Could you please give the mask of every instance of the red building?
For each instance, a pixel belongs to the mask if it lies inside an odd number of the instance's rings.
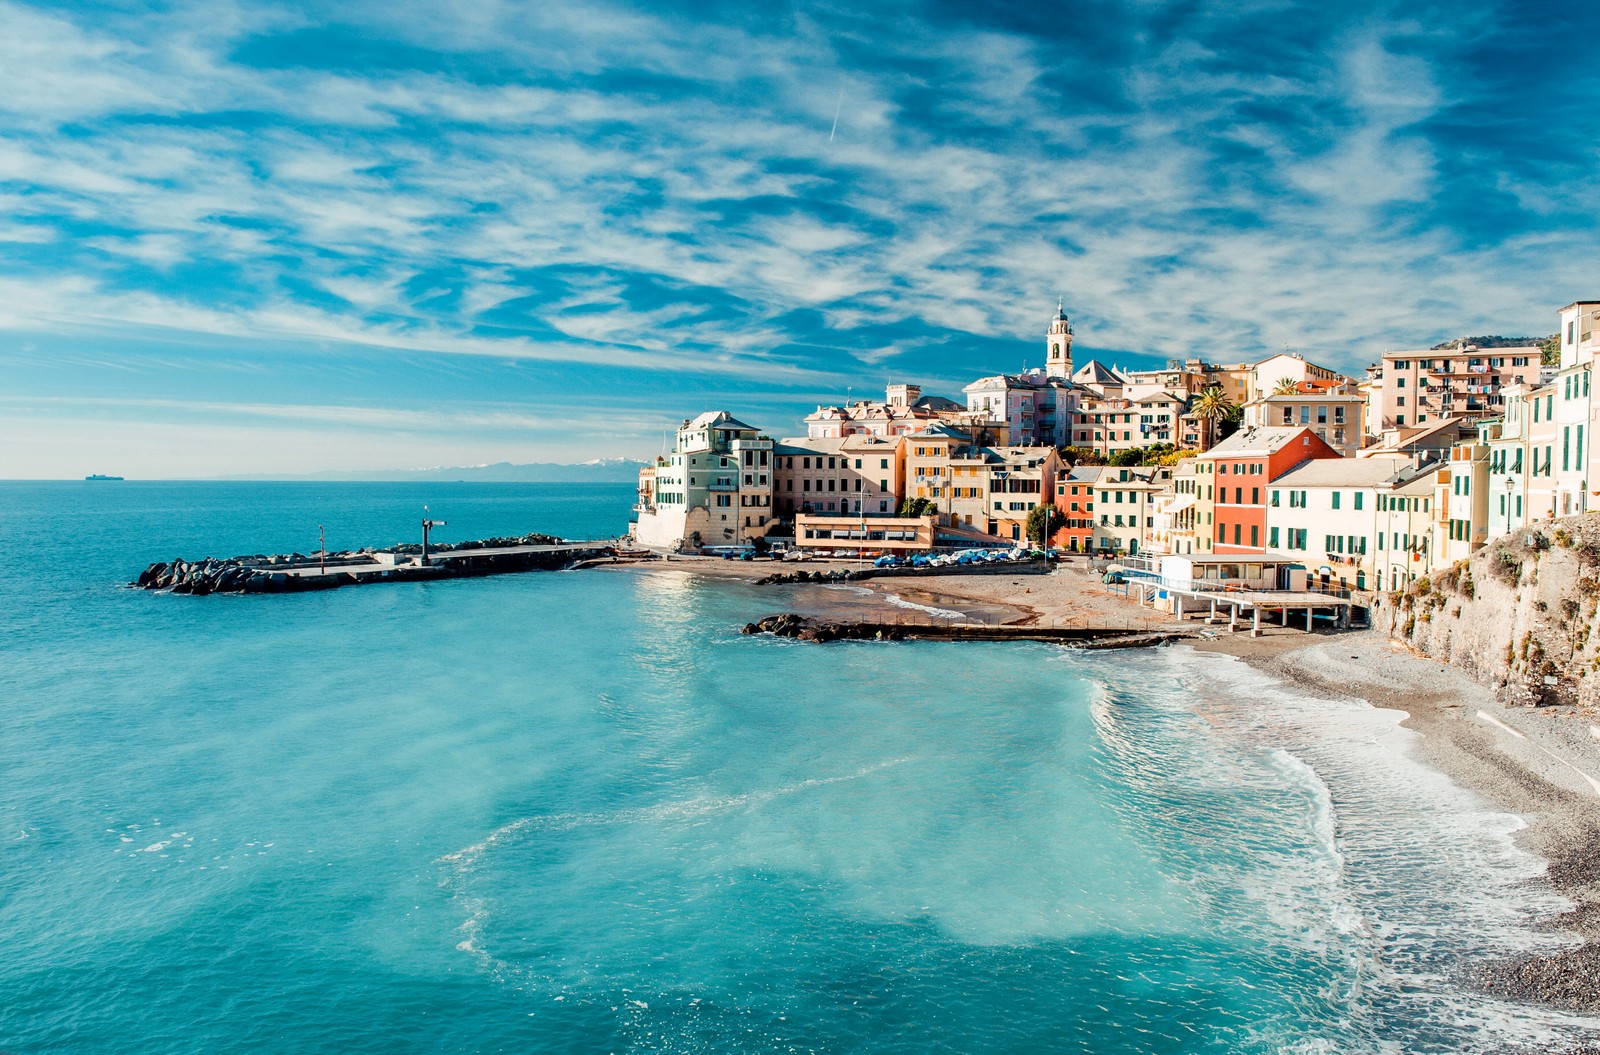
[[[1339,453],[1307,427],[1285,426],[1259,426],[1240,430],[1199,457],[1214,463],[1214,553],[1265,553],[1268,486],[1294,468],[1310,460],[1341,457]]]
[[[1100,466],[1083,466],[1059,474],[1055,481],[1054,514],[1051,533],[1051,544],[1075,552],[1087,552],[1092,548],[1095,528],[1094,505],[1095,483],[1099,476]]]

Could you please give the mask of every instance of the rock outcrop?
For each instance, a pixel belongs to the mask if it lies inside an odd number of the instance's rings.
[[[827,571],[801,571],[790,573],[775,573],[757,580],[756,585],[790,584],[801,583],[832,583],[852,581],[873,577],[863,571],[847,569],[835,569]]]
[[[1387,595],[1375,615],[1375,624],[1428,655],[1466,670],[1477,680],[1498,690],[1506,704],[1600,704],[1600,635],[1593,634],[1600,605],[1600,516],[1584,515],[1539,524],[1489,542],[1471,558],[1416,581],[1408,589]]]
[[[741,631],[744,635],[769,634],[808,642],[823,643],[838,640],[901,640],[904,635],[898,628],[875,627],[868,624],[811,620],[793,613],[779,615],[765,618],[756,623],[746,624]]]

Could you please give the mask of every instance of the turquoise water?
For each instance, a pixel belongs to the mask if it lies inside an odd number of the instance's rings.
[[[537,530],[577,537],[613,534],[624,522],[631,488],[542,485],[136,484],[0,484],[0,708],[0,1047],[12,1052],[1457,1052],[1556,1043],[1586,1023],[1479,997],[1459,979],[1474,958],[1560,943],[1532,926],[1562,906],[1509,836],[1519,826],[1411,760],[1395,714],[1301,697],[1229,660],[1174,651],[1076,657],[1043,645],[839,644],[821,647],[736,634],[743,621],[785,608],[784,594],[661,571],[552,573],[263,597],[171,597],[118,588],[150,560],[315,547],[318,522],[335,548],[408,538],[425,502],[450,525],[444,540]]]

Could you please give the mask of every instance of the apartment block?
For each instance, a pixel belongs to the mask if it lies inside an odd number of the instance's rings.
[[[1381,382],[1378,417],[1373,423],[1374,431],[1427,424],[1448,416],[1474,420],[1499,414],[1505,387],[1512,384],[1538,385],[1540,381],[1540,349],[1536,346],[1483,349],[1472,344],[1457,348],[1437,350],[1395,351],[1384,353],[1380,366]]]
[[[1343,457],[1354,457],[1365,444],[1366,418],[1366,399],[1353,384],[1320,387],[1307,383],[1294,393],[1262,395],[1242,406],[1244,426],[1298,426],[1310,428]]]
[[[793,438],[780,440],[773,446],[774,508],[778,516],[788,519],[798,515],[846,514],[890,517],[898,512],[903,492],[902,436],[887,438],[873,433],[834,438]]]

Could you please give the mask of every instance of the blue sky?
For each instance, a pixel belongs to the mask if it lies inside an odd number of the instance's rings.
[[[1079,355],[1134,365],[1186,354],[1233,362],[1289,348],[1354,371],[1390,347],[1419,347],[1462,333],[1549,334],[1559,306],[1598,294],[1600,77],[1585,54],[1600,25],[1592,4],[1136,2],[1129,3],[541,4],[493,0],[250,4],[0,4],[0,477],[189,476],[648,456],[680,418],[716,406],[788,435],[814,405],[909,380],[952,396],[972,377],[1042,363],[1042,333],[1060,295],[1077,325]]]

